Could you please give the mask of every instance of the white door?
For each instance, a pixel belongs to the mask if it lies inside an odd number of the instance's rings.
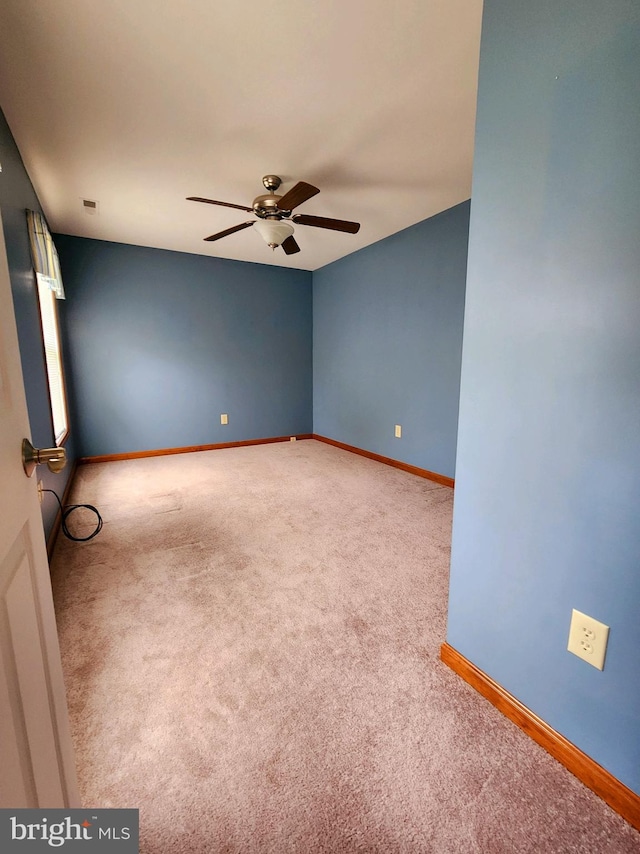
[[[67,808],[80,806],[65,695],[47,557],[37,492],[36,476],[27,479],[22,465],[21,452],[22,439],[30,436],[2,223],[0,219],[0,808],[40,807],[45,808]]]

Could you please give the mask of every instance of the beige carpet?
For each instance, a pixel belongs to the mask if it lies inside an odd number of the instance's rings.
[[[60,538],[53,560],[54,589],[82,794],[86,807],[139,807],[142,851],[148,854],[199,853],[432,852],[436,854],[544,852],[639,853],[640,835],[440,662],[438,656],[445,632],[452,493],[450,489],[312,440],[80,467],[72,499],[98,505],[106,524],[96,539],[82,545]],[[72,517],[68,526],[82,534],[84,522]]]

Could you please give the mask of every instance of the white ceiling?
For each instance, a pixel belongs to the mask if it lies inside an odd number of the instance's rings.
[[[62,233],[213,256],[313,270],[470,198],[481,7],[479,0],[161,0],[4,0],[0,5],[0,101],[52,230]],[[322,191],[295,212],[358,221],[362,226],[357,236],[297,225],[295,237],[302,251],[292,257],[270,249],[251,228],[209,244],[202,238],[251,218],[253,214],[186,201],[191,194],[248,206],[264,190],[260,178],[270,172],[283,177],[281,193],[303,179]],[[98,213],[90,216],[83,209],[82,198],[99,201]]]

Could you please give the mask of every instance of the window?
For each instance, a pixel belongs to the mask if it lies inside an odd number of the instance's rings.
[[[46,364],[54,432],[56,445],[60,445],[64,440],[68,432],[68,418],[61,351],[56,299],[55,293],[51,287],[49,278],[38,273],[36,275]]]
[[[56,299],[64,299],[64,292],[57,253],[48,227],[43,215],[36,211],[26,210],[27,224],[33,265],[36,275],[43,339],[54,435],[56,444],[61,445],[68,433],[68,419]]]

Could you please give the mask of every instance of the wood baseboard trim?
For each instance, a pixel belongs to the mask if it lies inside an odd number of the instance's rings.
[[[368,451],[316,434],[312,434],[311,438],[382,463],[449,487],[454,488],[455,483],[454,479],[434,472]]]
[[[640,797],[530,710],[490,677],[448,644],[441,645],[441,660],[556,759],[635,828],[640,831]]]
[[[134,452],[84,457],[78,459],[78,464],[83,464],[109,462],[129,460],[160,456],[180,454],[240,447],[290,441],[291,436],[286,436],[265,438],[223,443],[160,449],[147,450]],[[295,439],[300,440],[313,438],[312,434],[296,434]]]
[[[51,559],[61,527],[62,519],[62,511],[58,507],[52,528],[46,542],[47,555],[49,560]],[[72,488],[78,464],[77,460],[73,462],[70,475],[67,481],[61,500],[63,507],[68,503],[68,498]]]

